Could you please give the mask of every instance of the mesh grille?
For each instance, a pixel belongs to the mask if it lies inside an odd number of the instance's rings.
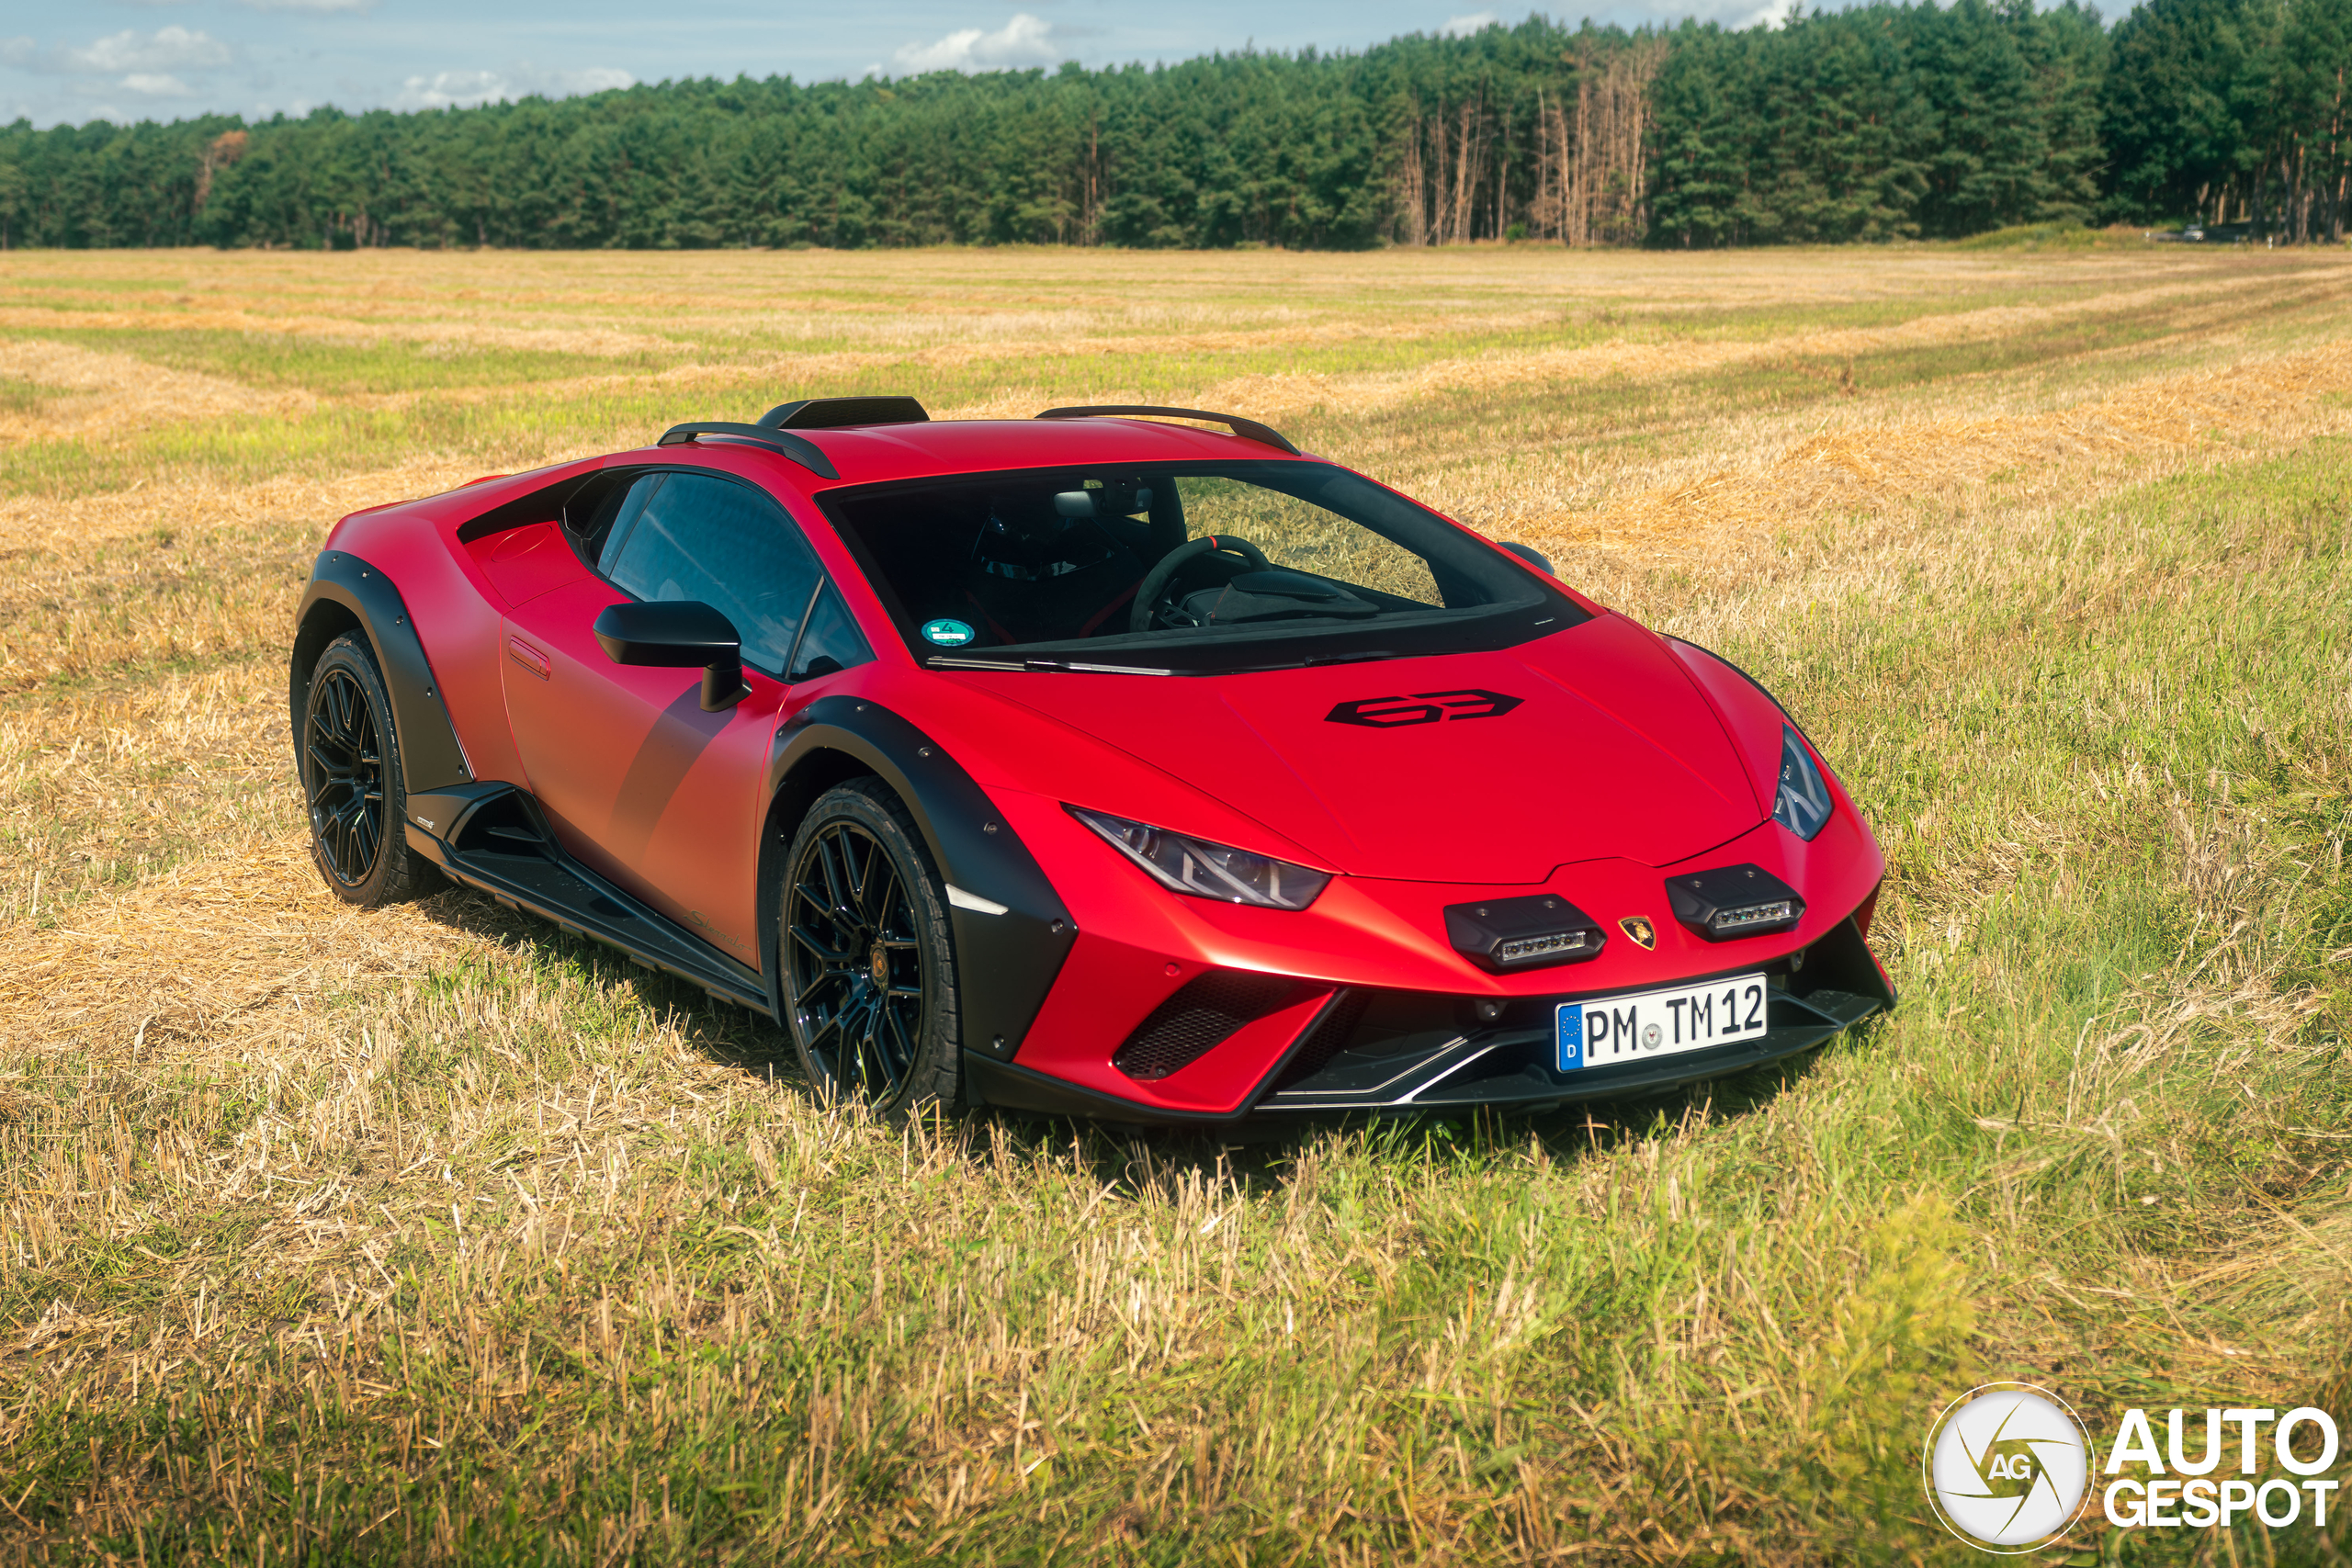
[[[1300,1045],[1274,1088],[1289,1088],[1318,1072],[1352,1040],[1376,993],[1364,987],[1347,990]]]
[[[1182,987],[1146,1018],[1113,1057],[1113,1065],[1128,1077],[1143,1081],[1163,1078],[1189,1065],[1244,1025],[1274,1011],[1293,988],[1287,977],[1236,971],[1212,971]]]

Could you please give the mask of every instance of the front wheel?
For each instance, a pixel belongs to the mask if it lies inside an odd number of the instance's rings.
[[[438,884],[435,869],[409,850],[404,835],[404,795],[397,736],[386,689],[370,647],[358,634],[345,634],[327,646],[313,669],[302,716],[301,775],[308,811],[311,857],[331,891],[346,902],[369,908],[417,897]]]
[[[958,1010],[944,886],[909,811],[879,780],[861,777],[820,795],[793,838],[782,892],[779,943],[787,1021],[804,1069],[821,1099],[860,1101],[888,1115],[938,1106],[952,1111],[961,1108]]]

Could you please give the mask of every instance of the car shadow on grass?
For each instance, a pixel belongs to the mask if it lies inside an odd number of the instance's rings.
[[[1849,1038],[1840,1036],[1805,1053],[1724,1077],[1628,1099],[1577,1104],[1532,1114],[1476,1108],[1443,1112],[1269,1119],[1217,1128],[1144,1127],[1074,1118],[990,1111],[963,1123],[962,1134],[976,1156],[989,1157],[1000,1144],[1014,1159],[1050,1155],[1083,1164],[1097,1183],[1129,1195],[1153,1185],[1193,1180],[1227,1183],[1247,1195],[1269,1194],[1288,1185],[1303,1163],[1338,1141],[1404,1166],[1460,1168],[1509,1164],[1524,1167],[1532,1143],[1551,1165],[1567,1167],[1661,1136],[1679,1134],[1756,1113],[1817,1070],[1823,1055]],[[1880,1026],[1873,1019],[1849,1032],[1860,1035]]]
[[[1333,1137],[1364,1140],[1399,1163],[1473,1164],[1523,1157],[1532,1141],[1552,1162],[1577,1162],[1660,1135],[1755,1113],[1816,1069],[1822,1055],[1848,1038],[1840,1036],[1800,1055],[1720,1078],[1630,1099],[1574,1104],[1533,1113],[1473,1109],[1418,1113],[1270,1119],[1217,1128],[1153,1127],[989,1108],[956,1120],[945,1127],[970,1159],[993,1162],[1002,1154],[1019,1161],[1045,1156],[1078,1161],[1101,1183],[1130,1190],[1170,1179],[1216,1179],[1262,1191],[1286,1185],[1300,1159]],[[764,1017],[718,1000],[693,983],[645,966],[614,949],[501,905],[486,894],[458,887],[420,906],[432,918],[514,952],[548,969],[570,968],[598,987],[623,987],[715,1065],[751,1074],[816,1101],[787,1031]],[[1873,1018],[1849,1032],[1860,1036],[1881,1026]]]
[[[788,1033],[766,1018],[712,997],[694,983],[644,965],[616,949],[565,931],[548,920],[504,907],[489,895],[466,887],[454,887],[426,898],[416,907],[430,919],[521,955],[535,966],[552,972],[568,969],[591,985],[632,992],[646,1013],[676,1028],[687,1043],[717,1064],[807,1091],[808,1087]]]

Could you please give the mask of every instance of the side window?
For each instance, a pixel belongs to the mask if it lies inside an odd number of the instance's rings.
[[[867,662],[875,656],[839,599],[838,591],[829,583],[820,592],[794,652],[790,679],[797,682]]]
[[[565,506],[564,527],[582,559],[602,574],[608,574],[614,541],[624,535],[666,475],[650,473],[624,482],[605,482],[587,488]]]
[[[821,576],[820,566],[796,525],[778,506],[746,485],[710,476],[675,472],[659,477],[639,502],[639,487],[632,487],[604,546],[600,565],[613,583],[643,601],[702,601],[722,611],[739,630],[746,664],[782,676],[802,617]]]

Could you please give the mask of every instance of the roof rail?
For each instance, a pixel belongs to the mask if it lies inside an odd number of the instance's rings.
[[[1292,455],[1301,455],[1299,447],[1267,424],[1237,416],[1198,410],[1145,405],[1102,405],[1048,409],[1034,417],[1044,421],[1104,416],[1143,416],[1189,419],[1227,425],[1236,435],[1268,445]]]
[[[758,446],[784,456],[825,479],[839,479],[838,471],[821,449],[808,438],[762,425],[720,422],[703,422],[677,424],[663,434],[657,444],[664,447],[695,443],[699,436],[712,435]]]
[[[810,399],[784,403],[769,411],[756,422],[760,426],[784,430],[830,428],[851,425],[929,422],[931,416],[916,398],[908,396],[867,396]]]

